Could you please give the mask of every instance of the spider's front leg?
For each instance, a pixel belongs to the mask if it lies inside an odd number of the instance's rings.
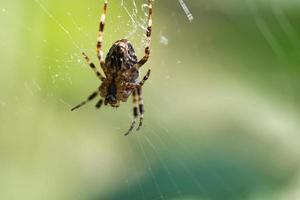
[[[103,52],[102,48],[103,46],[103,39],[104,33],[105,21],[106,13],[108,2],[107,0],[104,1],[103,14],[101,16],[99,27],[99,31],[98,36],[96,48],[97,48],[97,56],[100,63],[101,67],[105,74],[107,73],[105,68],[105,64]]]
[[[143,78],[142,81],[141,81],[137,83],[132,83],[128,82],[124,83],[124,87],[127,89],[132,89],[141,88],[148,79],[151,73],[151,71],[149,68],[146,74]]]
[[[97,69],[94,63],[90,61],[89,57],[84,53],[81,54],[84,56],[84,57],[86,61],[89,65],[91,69],[95,72],[96,76],[102,81],[106,79],[105,78]]]
[[[152,0],[148,0],[148,5],[149,9],[148,14],[148,25],[146,31],[146,44],[144,57],[136,64],[136,67],[137,69],[141,67],[147,62],[150,55],[150,46],[151,40],[152,24]]]
[[[150,76],[151,72],[151,68],[150,70],[149,68],[146,74],[143,78],[141,82],[139,83],[141,87],[142,86],[143,86],[146,81],[147,81]]]

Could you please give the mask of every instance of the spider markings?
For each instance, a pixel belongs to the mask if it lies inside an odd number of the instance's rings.
[[[126,102],[129,96],[132,94],[133,102],[133,116],[134,118],[129,129],[124,135],[128,135],[134,129],[138,116],[139,118],[139,124],[136,130],[138,131],[143,125],[144,111],[142,92],[142,87],[149,77],[151,72],[148,68],[147,74],[143,77],[142,81],[138,81],[137,79],[139,75],[139,69],[147,62],[150,55],[150,47],[152,27],[152,0],[148,0],[148,5],[149,9],[148,14],[148,26],[146,30],[146,44],[143,58],[138,61],[133,47],[129,41],[125,39],[122,39],[115,42],[110,49],[105,59],[104,60],[102,46],[103,48],[103,40],[105,24],[105,20],[108,3],[109,1],[105,0],[102,14],[100,20],[99,29],[96,47],[97,56],[101,67],[105,75],[105,76],[100,73],[93,62],[91,62],[88,56],[84,53],[82,53],[84,58],[96,75],[102,82],[98,89],[91,94],[87,99],[70,110],[72,111],[79,108],[97,97],[98,95],[102,97],[96,104],[96,108],[100,108],[103,104],[112,106],[113,107],[119,107],[120,102]]]

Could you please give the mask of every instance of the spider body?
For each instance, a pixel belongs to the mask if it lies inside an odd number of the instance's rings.
[[[105,99],[104,102],[105,105],[109,104],[113,107],[118,107],[120,104],[120,102],[126,102],[128,98],[132,93],[133,88],[128,88],[127,85],[137,83],[137,79],[139,74],[139,70],[134,67],[138,62],[137,58],[134,51],[133,47],[129,41],[125,39],[123,39],[115,42],[109,51],[106,57],[105,62],[105,66],[104,70],[106,78],[102,83],[100,87],[100,95]]]
[[[95,65],[88,57],[85,53],[82,53],[85,59],[91,68],[102,82],[99,88],[95,91],[83,102],[71,109],[72,111],[79,108],[95,98],[99,95],[102,98],[96,103],[96,108],[100,108],[102,104],[114,107],[119,107],[120,102],[126,102],[128,98],[132,95],[133,103],[133,113],[134,119],[125,135],[128,135],[134,128],[137,119],[139,116],[139,124],[137,130],[139,130],[143,123],[144,109],[142,95],[142,87],[150,75],[150,68],[141,81],[138,80],[139,74],[139,70],[148,60],[150,53],[150,46],[152,27],[152,0],[148,0],[148,5],[149,9],[148,16],[148,26],[146,30],[146,45],[143,58],[138,60],[132,45],[127,39],[122,39],[115,42],[112,46],[104,59],[102,50],[106,11],[107,9],[108,1],[104,0],[103,14],[102,15],[100,21],[98,37],[96,48],[97,52],[97,56],[104,74],[98,71]]]

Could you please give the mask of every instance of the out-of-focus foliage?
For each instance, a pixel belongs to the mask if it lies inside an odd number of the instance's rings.
[[[151,66],[152,74],[144,88],[145,114],[145,125],[142,130],[127,137],[123,135],[131,123],[131,100],[116,110],[105,106],[99,110],[94,109],[95,101],[75,112],[70,112],[70,108],[83,100],[100,85],[98,80],[81,58],[81,51],[86,51],[96,64],[95,44],[103,0],[74,1],[68,0],[2,0],[0,4],[0,48],[0,200],[54,200],[103,200],[147,199],[198,200],[283,200],[300,198],[299,148],[300,144],[300,102],[299,82],[300,70],[300,5],[297,1],[229,0],[184,0],[195,19],[190,23],[177,0],[155,0],[151,58],[143,68],[141,75]],[[133,43],[139,57],[143,55],[143,26],[145,22],[146,0],[132,0],[116,1],[110,0],[105,30],[105,53],[115,40],[127,36]]]

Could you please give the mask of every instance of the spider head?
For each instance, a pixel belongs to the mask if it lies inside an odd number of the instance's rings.
[[[112,95],[107,95],[104,102],[105,105],[109,104],[110,105],[113,107],[119,107],[119,103],[116,98],[116,96]]]
[[[117,90],[116,85],[115,86],[114,79],[109,85],[107,89],[107,94],[105,98],[104,104],[106,105],[108,104],[112,106],[113,107],[119,107],[119,101],[117,99],[116,94]]]

